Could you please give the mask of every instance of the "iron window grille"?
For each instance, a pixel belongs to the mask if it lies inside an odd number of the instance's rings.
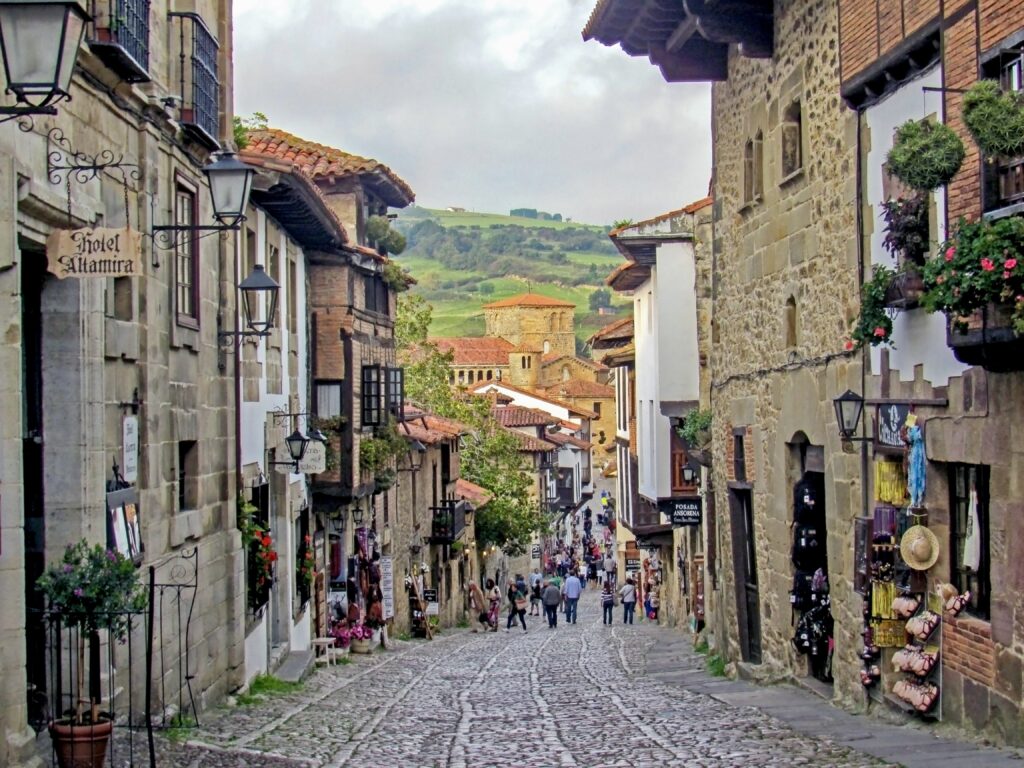
[[[181,111],[181,122],[192,138],[212,148],[218,148],[220,86],[218,75],[219,43],[198,14],[190,12],[169,12],[168,18],[177,22],[179,51],[179,83],[183,100]]]
[[[94,53],[109,67],[120,75],[125,81],[137,83],[150,81],[149,71],[150,39],[150,0],[94,0],[90,4],[90,13],[94,20],[89,44]]]

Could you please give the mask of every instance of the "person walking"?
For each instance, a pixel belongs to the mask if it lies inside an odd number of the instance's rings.
[[[494,579],[488,578],[486,582],[487,596],[489,602],[488,613],[488,623],[492,632],[497,632],[498,626],[498,616],[501,596]]]
[[[469,593],[469,598],[472,611],[476,615],[479,622],[485,632],[490,628],[486,601],[480,588],[475,582],[470,582],[468,587]],[[475,634],[479,630],[475,628],[472,630]]]
[[[624,609],[623,616],[623,623],[632,625],[634,617],[637,597],[637,592],[631,577],[627,577],[624,584],[619,591],[619,595]]]
[[[562,599],[560,590],[558,586],[551,582],[546,582],[542,591],[542,601],[548,622],[549,628],[557,628],[557,611]]]
[[[614,588],[616,585],[616,571],[617,565],[610,548],[604,559],[605,580],[610,582]]]
[[[603,624],[610,625],[613,623],[613,612],[615,595],[609,582],[604,582],[603,589],[601,595],[601,600],[603,611]]]
[[[530,604],[530,615],[533,616],[539,615],[539,611],[541,602],[541,596],[542,588],[541,581],[539,578],[531,585]]]
[[[563,593],[565,597],[566,607],[566,619],[567,623],[576,624],[578,603],[583,588],[580,579],[574,572],[567,578],[563,587]]]
[[[526,599],[525,594],[521,591],[517,582],[510,582],[507,591],[507,596],[509,603],[509,611],[505,631],[509,632],[514,623],[517,615],[522,626],[524,632],[527,632],[525,617],[525,611]],[[525,589],[525,581],[523,585]]]

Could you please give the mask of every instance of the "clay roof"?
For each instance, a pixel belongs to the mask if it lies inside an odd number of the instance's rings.
[[[606,278],[605,283],[617,291],[625,291],[634,290],[645,282],[650,276],[650,267],[642,266],[634,262],[630,261],[619,266]]]
[[[561,432],[548,432],[545,436],[545,440],[561,446],[566,445],[578,448],[582,450],[588,450],[593,446],[590,442],[583,440],[572,435]]]
[[[596,382],[574,379],[548,387],[543,391],[550,397],[580,397],[615,398],[615,390],[610,386]]]
[[[540,410],[519,406],[510,405],[491,408],[491,414],[503,427],[543,426],[560,422],[550,414]]]
[[[484,506],[493,498],[493,494],[484,488],[464,479],[460,478],[456,480],[455,492],[461,498],[470,502],[474,508],[479,508]]]
[[[249,131],[249,144],[239,155],[260,155],[273,157],[296,166],[315,181],[328,181],[340,178],[356,176],[392,207],[405,207],[415,199],[414,193],[407,183],[385,165],[376,160],[365,158],[300,138],[279,129],[269,128]]]
[[[432,339],[432,342],[443,352],[452,351],[454,365],[471,365],[508,366],[508,356],[513,347],[511,343],[499,337],[449,337]]]
[[[403,408],[404,419],[398,426],[399,432],[411,439],[415,439],[427,445],[431,445],[450,440],[468,432],[469,428],[465,425],[453,420],[431,414],[411,404],[405,404]]]
[[[557,446],[550,442],[523,433],[513,429],[508,429],[508,433],[513,435],[520,445],[519,449],[522,452],[537,453],[544,453],[556,450]]]
[[[634,334],[633,317],[627,316],[611,323],[605,326],[594,334],[588,339],[588,343],[592,345],[603,343],[627,342],[632,339]]]
[[[480,394],[485,394],[488,387],[498,387],[547,402],[553,405],[566,409],[571,413],[590,419],[597,419],[599,415],[592,411],[552,397],[541,391],[527,389],[515,386],[503,381],[486,381],[474,384],[468,391]]]
[[[602,359],[608,364],[612,366],[618,366],[626,364],[634,360],[635,356],[635,346],[633,342],[631,342],[618,347],[611,348],[603,355]]]
[[[483,305],[483,309],[518,306],[537,307],[575,307],[576,305],[570,302],[534,293],[526,293],[503,299]]]
[[[593,369],[600,371],[607,370],[607,366],[595,360],[577,355],[571,355],[563,353],[556,352],[545,355],[542,359],[542,364],[547,366],[566,358],[573,360]]]
[[[281,196],[281,184],[275,184],[268,190],[257,188],[252,191],[253,202],[265,208],[291,231],[295,225],[303,229],[308,229],[312,222],[319,219],[326,232],[323,236],[344,245],[348,240],[347,232],[343,224],[331,208],[326,197],[308,175],[292,165],[275,162],[274,159],[258,153],[249,153],[244,150],[238,154],[247,163],[261,169],[288,174],[292,184],[306,196],[307,200],[297,211],[295,203],[282,207],[282,202],[276,199]]]

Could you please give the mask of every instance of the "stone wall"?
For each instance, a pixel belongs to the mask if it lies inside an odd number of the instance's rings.
[[[837,6],[835,0],[788,0],[775,3],[776,49],[772,60],[750,60],[731,55],[728,81],[713,86],[714,178],[714,247],[711,399],[714,413],[713,446],[719,561],[715,632],[730,660],[741,658],[732,539],[747,536],[730,525],[730,495],[749,487],[752,498],[764,675],[804,674],[804,660],[796,656],[789,641],[792,631],[788,595],[792,580],[790,529],[792,486],[800,471],[798,443],[824,447],[828,542],[836,624],[836,693],[847,701],[860,696],[859,659],[860,604],[851,600],[849,534],[859,506],[857,461],[841,452],[833,421],[831,399],[847,388],[860,389],[858,360],[843,352],[843,341],[858,305],[858,263],[855,222],[855,118],[839,101]],[[730,481],[728,454],[736,428],[749,435],[748,482]],[[759,174],[744,158],[762,163]],[[800,159],[796,170],[791,166],[795,151]]]
[[[573,307],[535,307],[520,305],[484,308],[485,335],[501,337],[516,345],[539,350],[545,353],[575,354],[575,336]]]
[[[85,538],[106,544],[105,492],[113,457],[121,462],[122,418],[136,390],[141,401],[137,490],[146,563],[152,563],[197,546],[201,572],[217,580],[210,589],[200,591],[194,616],[193,657],[202,659],[191,685],[203,707],[237,685],[243,660],[241,610],[244,598],[240,541],[234,518],[234,392],[227,363],[217,341],[217,316],[235,314],[234,238],[204,238],[197,243],[198,299],[196,323],[182,324],[175,317],[175,260],[171,251],[154,249],[152,239],[143,238],[140,273],[136,278],[58,280],[45,274],[43,244],[51,230],[88,225],[127,226],[144,233],[172,219],[176,177],[195,185],[199,225],[213,220],[201,170],[208,150],[180,136],[174,109],[163,110],[155,97],[177,92],[178,37],[169,33],[166,2],[155,1],[150,11],[151,84],[127,86],[83,46],[78,65],[91,76],[72,81],[72,101],[59,104],[57,116],[36,118],[32,131],[22,133],[12,121],[0,133],[0,174],[4,179],[0,286],[9,298],[3,308],[2,387],[8,407],[0,422],[5,483],[0,588],[6,596],[0,618],[0,764],[15,766],[31,760],[31,732],[27,729],[25,608],[26,580],[32,582],[44,564],[59,559],[66,544]],[[25,295],[41,294],[42,352],[28,357],[40,363],[42,410],[38,444],[44,466],[40,489],[24,487],[23,413],[31,410],[22,366],[24,345],[33,320],[23,321]],[[90,180],[73,179],[69,187],[47,181],[47,131],[59,127],[73,149],[93,155],[109,149],[137,167],[140,179],[127,178],[127,191],[117,170]],[[231,4],[209,0],[196,6],[220,41],[220,129],[225,132],[231,124]],[[178,503],[181,469],[186,470],[185,506]],[[194,445],[185,467],[179,459],[182,442]],[[169,651],[168,664],[182,661]]]

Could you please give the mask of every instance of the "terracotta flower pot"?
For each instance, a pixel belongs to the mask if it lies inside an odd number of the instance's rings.
[[[95,724],[75,725],[65,720],[53,722],[49,726],[49,730],[56,754],[58,765],[62,768],[100,768],[104,765],[107,748],[113,725],[112,721],[102,720]]]

